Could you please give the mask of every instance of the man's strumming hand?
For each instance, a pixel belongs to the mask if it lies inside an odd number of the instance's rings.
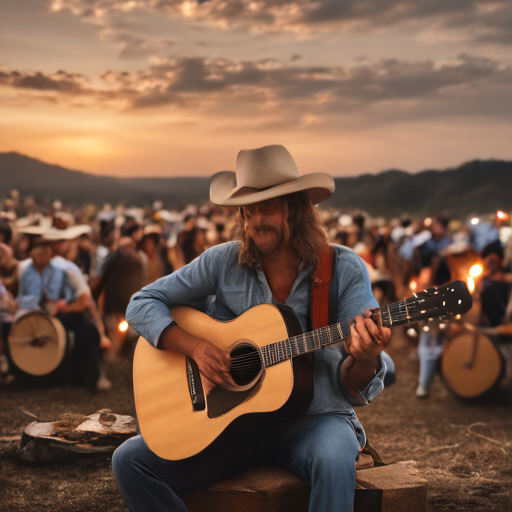
[[[214,384],[218,385],[227,389],[232,389],[237,387],[232,379],[230,371],[231,360],[228,353],[220,349],[207,340],[190,334],[177,325],[175,325],[163,332],[159,345],[164,349],[171,349],[181,353],[193,359],[196,363],[201,374]]]
[[[221,350],[205,339],[198,338],[197,343],[193,346],[191,357],[196,363],[202,375],[215,384],[228,389],[237,386],[232,379],[230,371],[231,359],[228,353]]]

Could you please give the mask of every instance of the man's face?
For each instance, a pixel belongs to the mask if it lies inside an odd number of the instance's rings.
[[[33,248],[30,254],[31,258],[32,258],[33,264],[37,271],[41,271],[45,269],[49,265],[51,257],[51,251],[47,245],[44,245]]]
[[[489,276],[493,276],[502,270],[502,260],[500,256],[494,253],[491,253],[485,257],[483,261],[485,272],[485,274]]]
[[[433,222],[432,226],[431,227],[431,231],[434,238],[439,238],[443,237],[446,233],[446,229],[441,222]]]
[[[58,240],[60,241],[53,242],[52,245],[52,249],[55,254],[64,257],[66,257],[71,245],[71,241],[69,240]]]
[[[285,224],[286,220],[281,212],[277,209],[269,207],[268,203],[263,202],[252,205],[246,206],[243,209],[245,220],[245,229],[248,236],[254,244],[259,252],[266,255],[269,255],[275,252],[288,242],[288,238],[286,234]]]

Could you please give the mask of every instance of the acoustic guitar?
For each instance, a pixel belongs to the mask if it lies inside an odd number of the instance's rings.
[[[140,431],[149,448],[159,457],[170,460],[179,460],[193,456],[207,447],[232,423],[245,418],[250,423],[265,416],[261,413],[292,415],[306,412],[312,399],[313,381],[312,366],[307,354],[328,345],[345,342],[350,336],[351,319],[306,333],[301,333],[298,321],[290,308],[283,308],[270,304],[261,304],[250,309],[232,321],[222,322],[187,306],[179,306],[171,309],[172,318],[188,333],[208,340],[231,355],[231,374],[237,389],[225,389],[214,385],[200,374],[193,360],[173,350],[159,350],[140,337],[135,351],[133,372],[135,401]],[[456,281],[442,287],[428,289],[400,302],[371,311],[372,317],[388,327],[465,313],[472,307],[472,299],[463,281]]]

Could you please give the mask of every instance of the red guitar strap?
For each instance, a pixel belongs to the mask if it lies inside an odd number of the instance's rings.
[[[321,255],[319,264],[313,276],[311,307],[312,326],[313,330],[329,325],[329,291],[332,272],[333,252],[332,250]]]

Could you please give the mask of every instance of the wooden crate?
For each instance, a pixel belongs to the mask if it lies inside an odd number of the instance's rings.
[[[269,465],[252,469],[236,477],[186,495],[184,500],[190,512],[281,512],[289,511],[298,512],[308,512],[310,485],[284,469]],[[419,476],[413,461],[407,461],[380,467],[357,470],[357,484],[354,508],[355,512],[426,512],[427,492],[427,482]]]

